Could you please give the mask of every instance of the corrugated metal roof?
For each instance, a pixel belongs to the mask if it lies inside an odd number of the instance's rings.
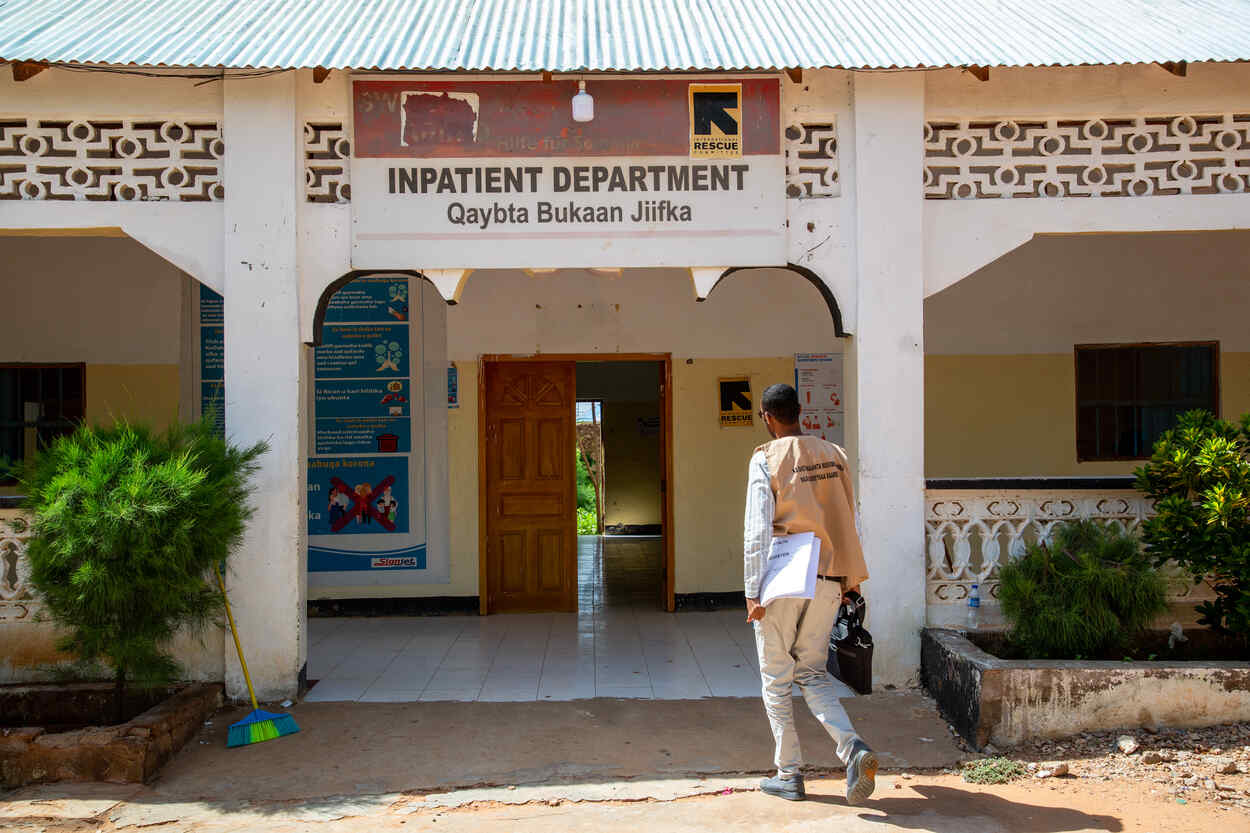
[[[261,68],[324,67],[340,69],[622,71],[742,69],[837,66],[851,68],[1108,64],[1162,61],[1226,61],[1250,59],[1250,0],[0,0],[0,55],[1,59],[145,66]]]

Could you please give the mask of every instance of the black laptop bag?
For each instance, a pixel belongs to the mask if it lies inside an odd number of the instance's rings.
[[[847,600],[840,605],[830,641],[827,663],[827,671],[861,694],[869,694],[872,688],[872,666],[873,644],[871,635],[863,626],[866,609],[866,604],[859,592],[851,591],[844,595]]]

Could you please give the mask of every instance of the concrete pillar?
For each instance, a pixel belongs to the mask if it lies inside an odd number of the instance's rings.
[[[227,437],[240,445],[266,439],[271,447],[253,481],[255,511],[242,546],[232,559],[228,587],[256,695],[263,701],[294,695],[305,652],[302,643],[306,496],[301,435],[303,348],[300,338],[297,266],[297,201],[302,189],[294,72],[263,77],[224,80],[225,185],[225,408]],[[238,700],[248,697],[235,652],[228,646],[225,677],[228,697]]]
[[[902,684],[915,676],[919,665],[919,632],[925,621],[923,418],[923,195],[922,191],[924,72],[860,73],[854,75],[853,100],[854,127],[855,275],[857,322],[848,345],[849,401],[853,410],[848,427],[855,432],[861,528],[871,579],[865,586],[875,647],[875,679],[881,684]]]

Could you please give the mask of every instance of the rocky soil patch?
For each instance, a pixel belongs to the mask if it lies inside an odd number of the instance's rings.
[[[1034,740],[1008,750],[985,749],[986,755],[1002,755],[1022,762],[1032,778],[1076,778],[1097,781],[1129,781],[1142,785],[1149,793],[1169,795],[1180,803],[1212,803],[1250,813],[1250,722],[1197,729],[1172,729],[1168,728],[1091,732],[1060,740]]]

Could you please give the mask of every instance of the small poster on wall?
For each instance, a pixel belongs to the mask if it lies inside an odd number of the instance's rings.
[[[225,433],[224,363],[224,297],[206,286],[199,285],[199,326],[200,348],[199,368],[200,376],[200,405],[202,414],[213,413],[216,428],[222,437]]]
[[[457,409],[459,406],[459,396],[458,369],[454,363],[449,365],[447,373],[447,405],[449,409]]]
[[[409,373],[408,340],[409,334],[407,325],[378,324],[344,325],[332,325],[326,324],[323,342],[315,351],[315,371],[317,379],[334,378],[374,378],[407,377]]]
[[[315,454],[407,453],[411,449],[410,400],[409,380],[320,380],[315,383]]]
[[[720,427],[751,427],[753,423],[753,402],[749,376],[719,378]]]
[[[358,277],[338,290],[328,302],[324,320],[328,322],[408,322],[409,316],[408,278],[384,275]]]
[[[795,355],[795,385],[802,411],[801,422],[804,432],[841,446],[845,443],[842,358],[842,353],[806,353]]]
[[[309,462],[309,535],[319,535],[407,533],[409,527],[407,491],[408,483],[406,456],[317,458]],[[314,503],[314,494],[322,498],[319,505]]]

